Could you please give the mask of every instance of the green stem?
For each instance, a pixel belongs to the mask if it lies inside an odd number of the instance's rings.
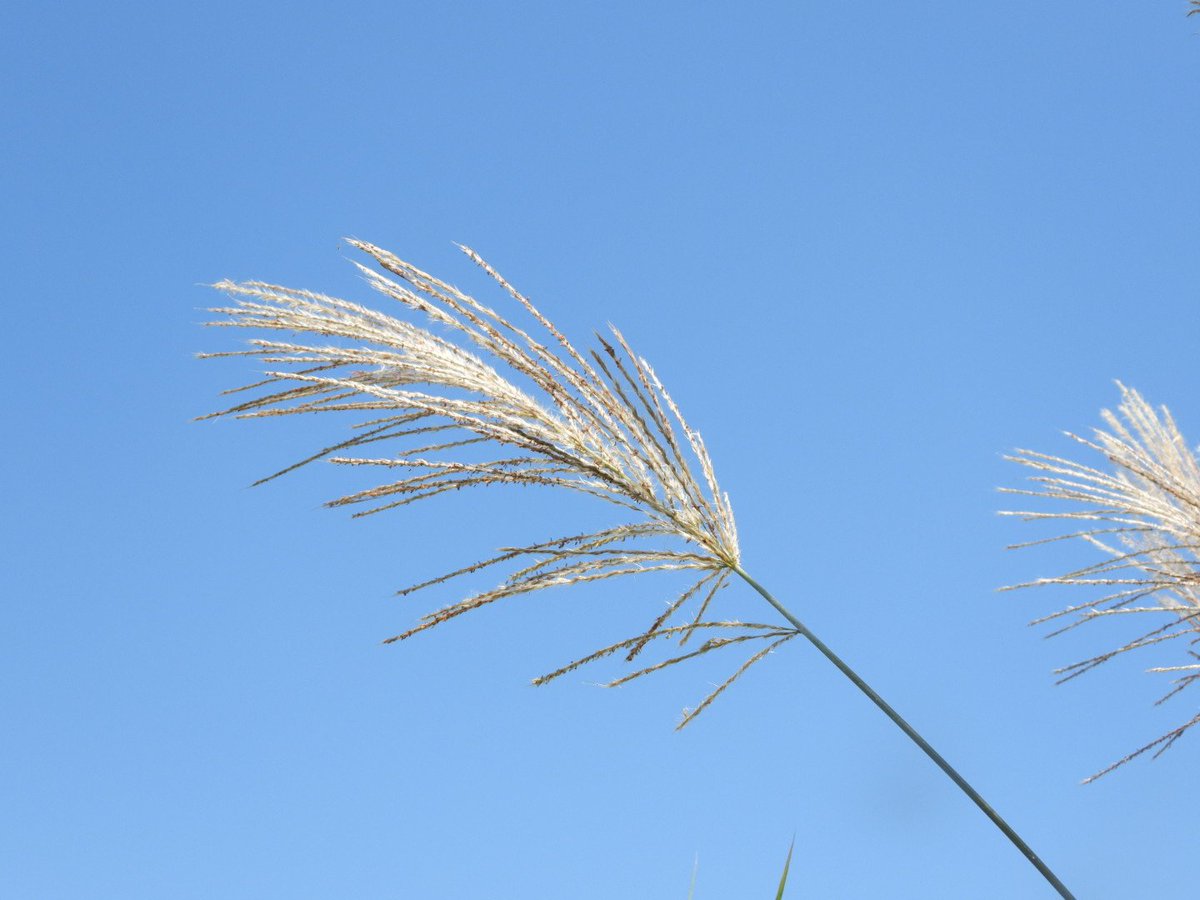
[[[733,565],[732,569],[760,594],[902,730],[977,806],[992,821],[1063,898],[1074,900],[1073,896],[1057,877],[1015,831],[953,767],[909,724],[852,669],[773,596],[739,566]]]

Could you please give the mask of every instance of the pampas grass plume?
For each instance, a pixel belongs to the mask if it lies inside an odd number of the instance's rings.
[[[1081,587],[1098,596],[1067,607],[1031,623],[1059,622],[1055,635],[1096,620],[1118,617],[1144,623],[1142,633],[1106,651],[1057,670],[1061,682],[1072,679],[1122,654],[1150,648],[1157,654],[1182,648],[1182,659],[1147,669],[1152,673],[1169,673],[1175,680],[1160,704],[1200,679],[1200,655],[1193,649],[1200,641],[1200,466],[1165,406],[1156,411],[1134,390],[1118,383],[1122,400],[1116,411],[1101,412],[1106,428],[1096,428],[1091,439],[1067,435],[1110,465],[1105,469],[1021,448],[1007,458],[1032,470],[1030,489],[1008,489],[1004,492],[1055,502],[1054,509],[1003,512],[1030,521],[1053,520],[1071,523],[1066,534],[1013,546],[1020,547],[1067,539],[1083,540],[1103,555],[1100,561],[1073,571],[1012,586],[1004,590],[1054,585]],[[1093,781],[1152,749],[1157,758],[1200,720],[1199,713],[1087,779]]]

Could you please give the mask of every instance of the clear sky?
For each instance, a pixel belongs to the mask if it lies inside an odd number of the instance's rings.
[[[913,746],[808,646],[794,641],[758,667],[682,734],[675,718],[728,672],[720,659],[606,692],[591,672],[536,690],[529,680],[656,613],[669,585],[598,586],[512,601],[396,647],[379,644],[441,598],[395,599],[394,589],[599,512],[531,491],[465,493],[362,522],[319,506],[347,489],[347,472],[319,466],[250,491],[247,484],[343,434],[337,421],[191,423],[251,374],[243,363],[194,361],[194,351],[234,349],[235,334],[201,329],[218,278],[258,278],[369,300],[341,237],[367,238],[502,305],[451,242],[475,246],[579,342],[612,320],[649,359],[707,441],[738,516],[746,567],[844,655],[991,800],[1081,897],[1179,897],[1194,893],[1199,735],[1086,788],[1080,779],[1195,713],[1187,693],[1155,709],[1166,682],[1141,669],[1186,661],[1172,654],[1127,659],[1059,688],[1050,671],[1119,640],[1118,627],[1045,641],[1024,623],[1080,596],[994,593],[996,586],[1059,572],[1081,556],[1069,547],[1005,553],[1031,530],[994,514],[1022,473],[1000,457],[1013,446],[1069,452],[1062,430],[1087,431],[1118,398],[1114,378],[1171,407],[1189,441],[1200,442],[1196,324],[1200,26],[1181,0],[1075,3],[378,3],[8,4],[0,15],[1,236],[6,298],[3,603],[0,624],[0,896],[18,898],[684,898],[698,857],[697,899],[770,897],[789,841],[796,835],[791,898],[1050,897],[1034,870]],[[732,590],[731,609],[770,614],[747,590]]]

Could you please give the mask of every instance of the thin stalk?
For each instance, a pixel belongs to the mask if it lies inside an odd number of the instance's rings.
[[[765,599],[903,731],[977,806],[1004,834],[1065,900],[1074,900],[1074,896],[1023,839],[951,765],[902,717],[852,669],[760,584],[738,565],[730,567]]]

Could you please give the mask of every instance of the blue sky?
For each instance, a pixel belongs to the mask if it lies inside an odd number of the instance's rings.
[[[703,662],[610,692],[582,677],[535,690],[528,681],[655,611],[669,588],[598,586],[512,602],[400,646],[379,645],[427,608],[393,590],[595,512],[545,494],[463,495],[360,522],[319,505],[345,492],[346,472],[319,466],[250,491],[247,484],[340,434],[337,422],[191,423],[252,374],[244,364],[194,361],[194,351],[231,349],[234,335],[201,329],[216,279],[260,278],[367,300],[340,238],[364,237],[470,289],[490,290],[451,242],[475,246],[579,342],[610,320],[648,357],[707,441],[738,516],[746,567],[845,656],[983,792],[1081,897],[1181,896],[1192,877],[1176,848],[1196,845],[1195,741],[1084,788],[1078,780],[1192,715],[1193,697],[1153,707],[1165,684],[1140,670],[1180,659],[1125,659],[1061,688],[1049,673],[1120,638],[1099,628],[1046,642],[1024,624],[1072,598],[995,592],[997,586],[1060,571],[1082,556],[1068,547],[1005,553],[1030,530],[993,514],[1022,473],[1000,457],[1014,445],[1066,453],[1062,429],[1085,431],[1118,399],[1115,378],[1170,406],[1188,439],[1200,442],[1195,338],[1199,26],[1177,2],[1068,5],[684,3],[11,5],[0,15],[2,232],[11,337],[5,351],[3,638],[0,653],[0,895],[23,898],[683,898],[698,857],[697,899],[768,896],[794,833],[793,897],[1017,897],[1050,895],[1030,865],[881,715],[809,648],[795,641],[763,663],[682,734],[671,726],[726,670]],[[730,608],[766,614],[744,590]]]

